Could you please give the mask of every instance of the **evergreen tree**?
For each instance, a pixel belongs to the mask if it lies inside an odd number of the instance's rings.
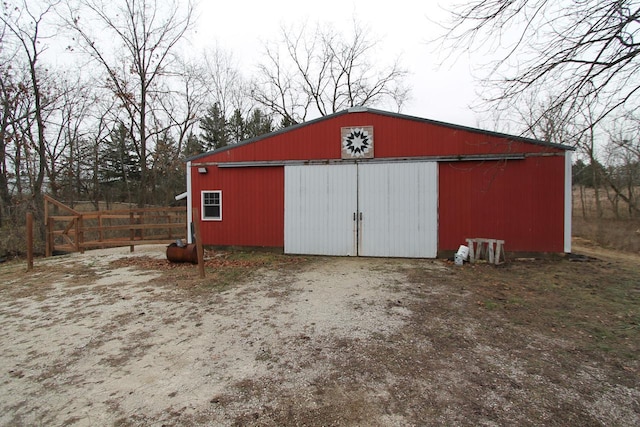
[[[595,160],[595,163],[589,164],[584,163],[580,158],[576,163],[573,164],[572,169],[573,184],[593,188],[600,186],[602,183],[602,179],[607,173],[605,167],[599,162]]]
[[[279,127],[279,129],[283,129],[294,125],[298,123],[292,119],[288,117],[283,117],[280,122]]]
[[[195,135],[191,131],[186,139],[185,144],[183,148],[182,156],[185,158],[189,158],[189,157],[204,153],[206,151],[202,141]]]
[[[245,125],[246,135],[247,138],[252,138],[272,132],[274,130],[273,121],[271,117],[264,114],[259,108],[255,108],[252,112],[249,117],[246,121]]]
[[[227,122],[222,111],[221,111],[218,103],[216,101],[208,110],[204,117],[200,119],[199,127],[203,132],[201,138],[203,142],[203,148],[207,151],[214,150],[228,145],[230,141],[229,134],[227,127]]]
[[[230,118],[226,119],[220,109],[217,103],[207,110],[207,114],[200,120],[200,128],[204,131],[200,138],[202,142],[199,148],[194,141],[187,141],[185,148],[185,156],[199,154],[198,149],[207,151],[217,149],[225,146],[229,144],[234,144],[247,139],[252,138],[272,132],[274,128],[272,117],[266,114],[260,109],[255,109],[245,118],[239,108],[236,108]]]
[[[233,114],[228,123],[228,131],[230,138],[233,143],[236,143],[241,141],[247,139],[246,128],[245,121],[239,109],[235,109]]]
[[[104,190],[103,192],[108,201],[121,201],[134,202],[133,196],[141,178],[141,172],[139,156],[136,153],[134,142],[131,138],[129,132],[121,122],[116,128],[112,130],[105,143],[101,145],[99,177],[102,186]]]
[[[153,193],[151,199],[154,204],[165,205],[171,204],[174,200],[174,196],[184,191],[185,180],[184,165],[183,161],[179,158],[175,139],[167,132],[159,135],[155,145],[155,151],[153,155],[152,180]]]

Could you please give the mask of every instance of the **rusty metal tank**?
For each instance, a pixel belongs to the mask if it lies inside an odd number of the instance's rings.
[[[177,243],[172,243],[167,247],[166,254],[167,260],[174,263],[189,262],[194,264],[198,263],[197,249],[195,244],[189,244],[181,246]]]

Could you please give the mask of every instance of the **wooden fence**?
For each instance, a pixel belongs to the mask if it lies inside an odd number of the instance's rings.
[[[186,239],[186,207],[142,208],[80,212],[48,196],[45,196],[46,256],[51,256],[55,251],[72,252],[82,252],[86,249],[120,246],[129,246],[132,252],[135,245],[154,244],[169,244],[179,238]]]

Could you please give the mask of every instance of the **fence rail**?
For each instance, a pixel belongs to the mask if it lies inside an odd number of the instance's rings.
[[[46,256],[51,256],[55,251],[74,252],[84,252],[85,249],[121,246],[129,246],[132,252],[135,245],[171,243],[177,239],[186,237],[186,207],[141,208],[80,212],[48,196],[45,196]]]

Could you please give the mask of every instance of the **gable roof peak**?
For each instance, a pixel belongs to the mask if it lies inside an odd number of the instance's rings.
[[[351,107],[347,110],[348,112],[349,113],[360,113],[369,111],[369,109],[367,107],[363,106],[353,106],[355,107]]]

